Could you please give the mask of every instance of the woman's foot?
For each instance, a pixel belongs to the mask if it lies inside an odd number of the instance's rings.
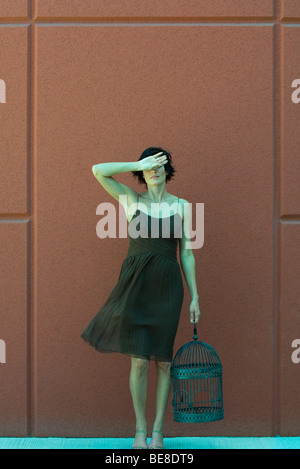
[[[146,449],[148,448],[147,443],[147,431],[139,430],[141,431],[136,431],[134,442],[132,448],[135,449]]]
[[[162,449],[164,448],[163,443],[163,439],[164,435],[163,432],[157,430],[153,430],[152,432],[152,436],[151,441],[149,447],[149,449]]]

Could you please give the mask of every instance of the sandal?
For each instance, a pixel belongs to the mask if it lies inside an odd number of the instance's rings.
[[[145,431],[139,430],[141,431],[136,431],[136,435],[139,433],[143,433],[146,434],[146,438],[145,445],[147,446],[141,446],[140,443],[133,444],[132,449],[148,449],[147,442],[147,431]],[[134,437],[136,438],[136,436]]]
[[[153,444],[151,439],[151,441],[149,447],[149,449],[164,449],[163,443],[162,441],[161,445],[157,444]],[[160,431],[154,430],[153,429],[152,434],[154,433],[158,433],[164,437],[164,434]]]

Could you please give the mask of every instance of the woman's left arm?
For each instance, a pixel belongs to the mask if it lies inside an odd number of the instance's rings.
[[[189,203],[182,199],[185,205],[186,203],[183,213],[182,235],[179,239],[180,253],[180,261],[184,276],[190,292],[192,300],[190,306],[190,322],[199,322],[200,312],[198,301],[199,297],[197,289],[196,278],[196,264],[192,249],[189,245],[191,241],[191,235],[190,237],[192,223],[191,222],[191,209]]]

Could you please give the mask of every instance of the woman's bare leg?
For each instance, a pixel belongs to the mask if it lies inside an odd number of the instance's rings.
[[[140,431],[142,430],[147,431],[147,425],[145,411],[146,413],[147,388],[149,361],[150,360],[131,357],[131,366],[129,384],[130,382],[130,387],[136,419],[136,431]],[[137,433],[134,443],[134,445],[141,443],[141,446],[145,445],[146,439],[146,433]]]
[[[156,413],[155,420],[153,426],[153,430],[163,433],[164,429],[164,420],[171,388],[171,370],[172,362],[161,362],[157,361],[156,364],[157,377],[156,394]],[[156,432],[152,434],[152,439],[150,445],[157,445],[161,446],[163,443],[163,438],[161,434]]]

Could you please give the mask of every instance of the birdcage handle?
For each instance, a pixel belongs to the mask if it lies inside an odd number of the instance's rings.
[[[196,324],[194,321],[194,335],[193,340],[197,340],[198,339],[197,334]]]

